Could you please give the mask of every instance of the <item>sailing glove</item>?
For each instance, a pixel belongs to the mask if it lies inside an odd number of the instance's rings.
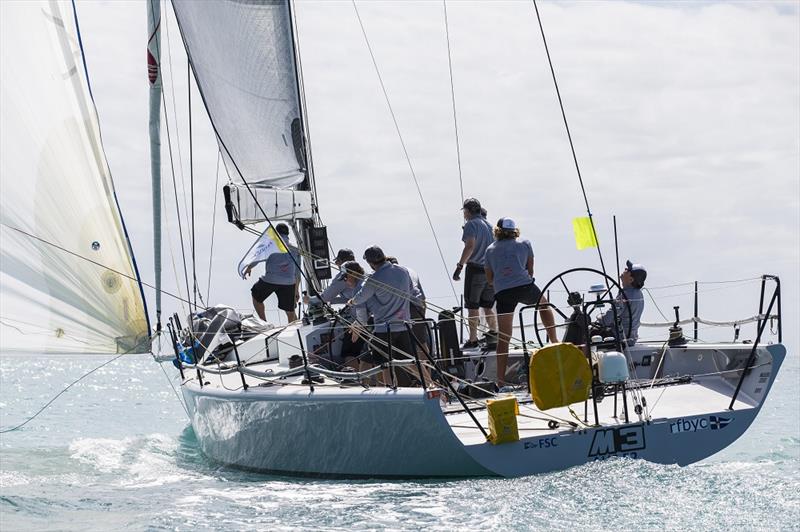
[[[452,278],[456,281],[460,280],[460,276],[463,266],[461,263],[458,263],[456,268],[453,274]]]

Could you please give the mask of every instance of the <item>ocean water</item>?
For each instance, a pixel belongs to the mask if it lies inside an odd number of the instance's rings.
[[[209,461],[200,452],[185,413],[174,392],[176,373],[169,363],[160,368],[149,356],[126,356],[101,369],[66,392],[43,413],[19,431],[0,435],[0,530],[162,530],[407,529],[613,529],[621,529],[800,530],[800,370],[796,353],[790,353],[764,409],[748,432],[732,446],[706,461],[684,468],[616,458],[555,473],[518,479],[484,479],[420,481],[320,480],[262,475],[231,469]],[[4,357],[0,358],[0,424],[4,429],[24,420],[68,384],[105,359],[94,356]]]

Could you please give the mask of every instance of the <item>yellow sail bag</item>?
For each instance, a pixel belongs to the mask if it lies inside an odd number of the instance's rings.
[[[496,444],[519,441],[519,437],[518,426],[516,417],[519,413],[519,407],[515,397],[506,397],[499,399],[493,399],[487,400],[487,408],[490,434],[489,439],[492,444]]]
[[[592,381],[592,372],[585,354],[572,343],[558,343],[546,346],[536,351],[531,357],[529,367],[529,382],[532,398],[539,409],[544,410],[584,401],[588,399]]]

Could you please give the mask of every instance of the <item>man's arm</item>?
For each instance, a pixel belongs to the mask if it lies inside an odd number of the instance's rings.
[[[475,248],[476,242],[475,237],[468,237],[464,242],[464,246],[459,262],[460,264],[465,265]]]
[[[348,299],[341,295],[343,291],[347,288],[346,282],[341,275],[338,275],[330,284],[319,296],[325,302],[332,304],[336,304],[347,303]]]
[[[526,265],[529,276],[532,278],[534,277],[534,260],[533,256],[529,256],[527,261],[527,265]]]
[[[476,238],[472,237],[464,237],[464,248],[458,263],[452,277],[454,281],[460,280],[460,275],[464,265],[466,264],[466,262],[471,255],[475,247]]]
[[[491,268],[487,263],[484,268],[488,285],[493,287],[493,272]]]
[[[368,278],[363,284],[361,288],[358,293],[354,295],[352,299],[348,302],[351,306],[355,306],[362,305],[374,295],[375,288]]]

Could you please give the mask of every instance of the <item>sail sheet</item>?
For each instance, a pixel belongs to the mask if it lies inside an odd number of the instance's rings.
[[[173,0],[173,5],[202,96],[216,131],[220,148],[233,181],[283,188],[299,184],[304,178],[304,157],[293,43],[288,2],[284,0],[223,0],[211,2],[201,2],[190,0]]]
[[[144,303],[109,170],[101,144],[99,126],[86,75],[73,8],[69,2],[43,1],[0,1],[0,67],[3,73],[0,94],[0,299],[0,350],[11,351],[99,353],[149,351],[148,326]]]

